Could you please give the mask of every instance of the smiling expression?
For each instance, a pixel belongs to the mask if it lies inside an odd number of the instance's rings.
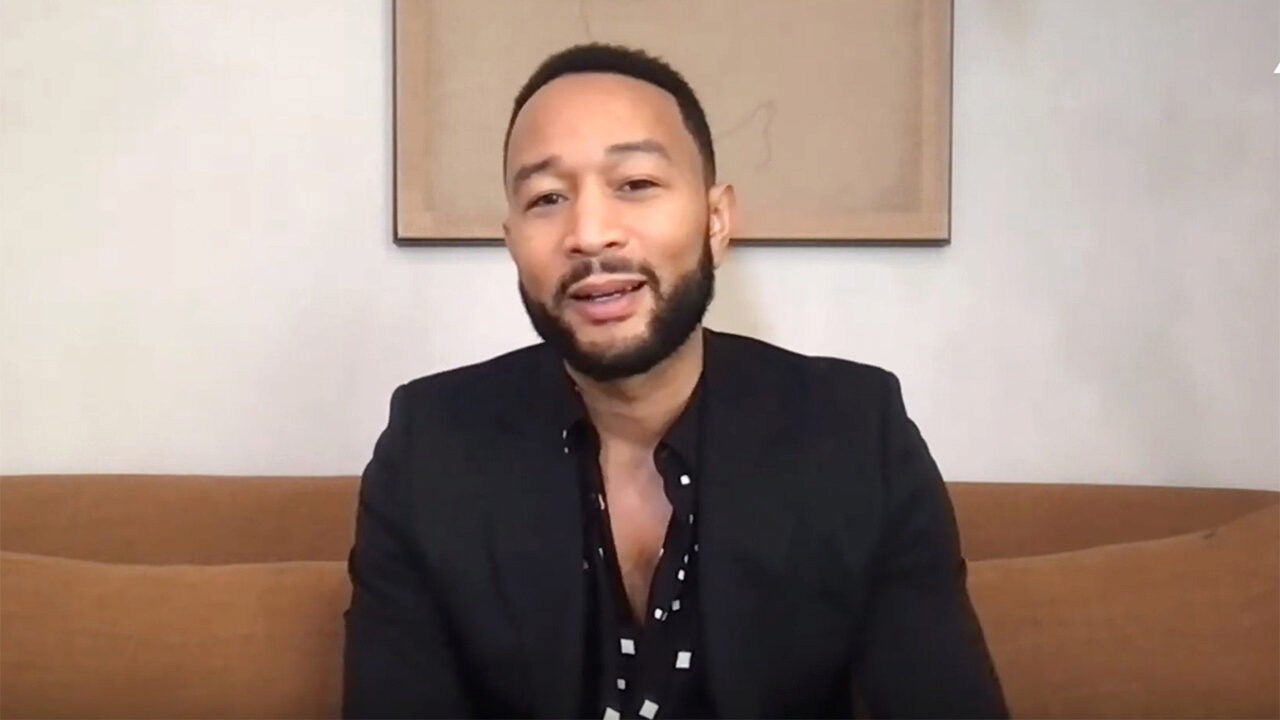
[[[519,112],[512,127],[505,171],[508,212],[504,227],[505,241],[517,267],[521,294],[535,327],[549,342],[561,345],[572,365],[591,364],[597,372],[616,377],[643,371],[675,350],[699,324],[710,298],[712,277],[727,248],[733,216],[732,187],[708,185],[698,147],[684,124],[675,98],[655,85],[619,74],[578,73],[558,77],[537,90]]]

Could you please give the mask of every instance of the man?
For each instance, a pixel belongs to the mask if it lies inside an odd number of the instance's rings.
[[[506,244],[518,270],[520,295],[543,344],[403,385],[392,396],[390,418],[363,477],[350,571],[354,588],[346,626],[344,714],[364,717],[848,717],[858,707],[877,716],[1006,716],[1001,692],[967,593],[953,512],[937,469],[904,407],[897,379],[887,371],[847,361],[800,356],[757,341],[700,327],[735,224],[734,188],[717,182],[711,136],[700,103],[678,73],[645,53],[612,46],[574,46],[544,61],[516,98],[505,147]]]

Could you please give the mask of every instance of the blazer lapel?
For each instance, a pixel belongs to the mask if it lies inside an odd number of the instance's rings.
[[[795,519],[795,501],[789,497],[786,479],[794,473],[800,445],[794,426],[794,402],[777,377],[754,359],[750,348],[735,354],[731,339],[706,330],[698,524],[700,617],[704,635],[709,687],[720,714],[731,717],[756,717],[767,711],[767,697],[763,690],[771,660],[759,635],[769,633],[777,619],[770,617],[768,603],[775,579],[780,578]],[[488,514],[490,549],[500,590],[516,623],[527,660],[535,715],[543,717],[577,717],[582,690],[585,617],[581,504],[574,461],[564,452],[556,409],[564,379],[558,360],[549,350],[540,357],[534,384],[518,391],[527,404],[507,399],[493,453],[476,460],[495,488]]]
[[[577,717],[582,690],[585,610],[582,559],[583,548],[581,507],[574,462],[564,451],[561,430],[555,424],[557,414],[546,409],[559,399],[554,394],[555,369],[544,354],[534,386],[522,388],[531,403],[503,420],[498,443],[484,461],[491,471],[496,491],[488,515],[492,556],[501,592],[516,623],[525,652],[536,717]]]
[[[771,661],[760,636],[771,632],[779,618],[770,617],[767,604],[770,592],[782,592],[773,581],[780,576],[795,519],[795,501],[788,496],[787,477],[793,474],[800,444],[791,421],[795,416],[793,399],[769,369],[753,363],[750,348],[736,355],[726,346],[734,341],[709,331],[706,336],[702,479],[699,491],[699,578],[701,618],[706,645],[708,680],[719,714],[730,717],[755,717],[767,712],[763,687]]]

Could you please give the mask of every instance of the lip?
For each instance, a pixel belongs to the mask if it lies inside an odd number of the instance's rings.
[[[603,295],[628,289],[638,284],[646,284],[646,278],[638,276],[618,276],[606,278],[598,277],[585,279],[571,287],[566,295],[572,300],[584,300],[591,295]]]
[[[567,301],[570,310],[581,316],[590,323],[597,325],[624,321],[636,313],[639,308],[647,283],[641,282],[640,286],[621,294],[598,300],[593,300],[571,297]],[[598,287],[592,286],[590,292],[609,292],[637,285],[635,280],[618,282],[599,283]],[[574,293],[580,295],[588,291],[584,283],[583,286],[575,286]]]

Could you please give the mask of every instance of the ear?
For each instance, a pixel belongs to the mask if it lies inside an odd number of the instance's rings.
[[[510,252],[510,231],[508,222],[504,220],[501,225],[503,232],[503,240],[504,244]]]
[[[709,210],[708,229],[709,241],[715,267],[719,267],[726,256],[737,222],[737,207],[734,187],[730,184],[712,186],[708,191],[708,206]]]

